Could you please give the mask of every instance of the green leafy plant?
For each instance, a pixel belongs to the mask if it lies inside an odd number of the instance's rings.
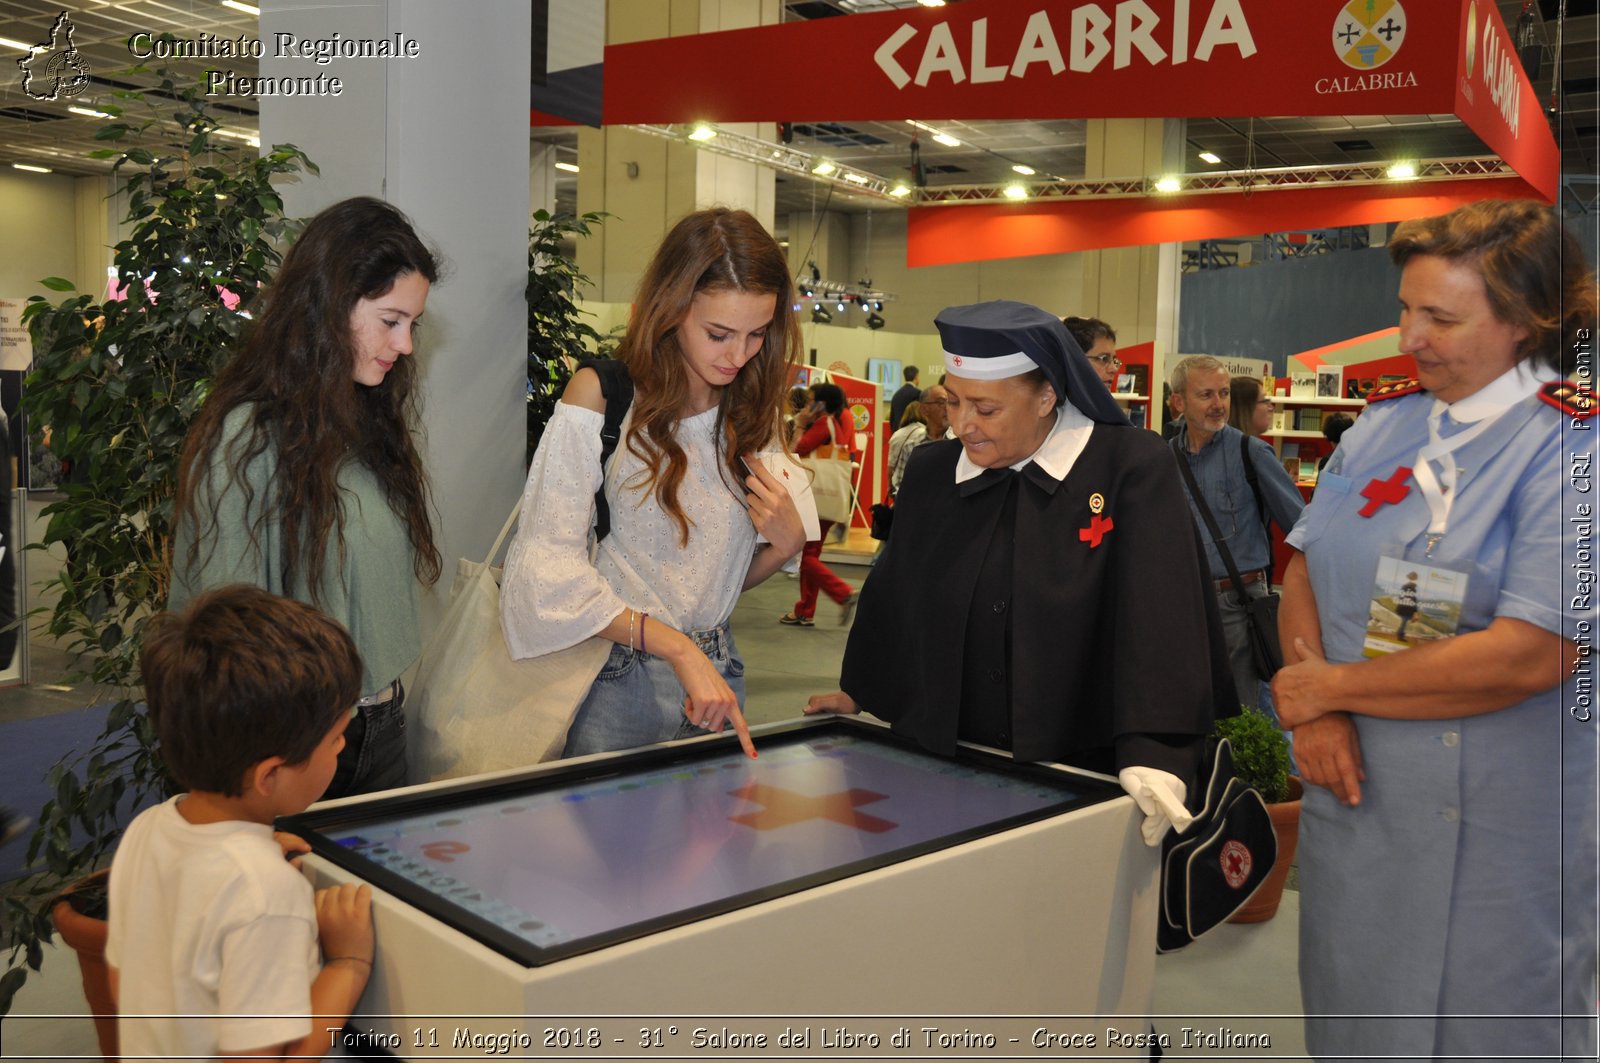
[[[48,525],[37,548],[62,543],[70,559],[51,583],[60,598],[39,629],[75,656],[78,677],[121,693],[96,744],[55,764],[47,776],[54,795],[41,810],[26,855],[28,866],[44,868],[4,901],[9,967],[0,980],[0,1015],[5,1014],[52,935],[49,906],[63,888],[106,861],[130,808],[173,792],[150,722],[139,702],[138,658],[145,622],[166,603],[177,460],[190,423],[209,393],[212,377],[235,348],[249,309],[281,258],[277,245],[295,230],[271,181],[316,168],[300,149],[282,143],[261,154],[215,139],[220,126],[198,85],[180,85],[163,70],[158,89],[116,93],[127,102],[97,134],[97,140],[137,142],[93,153],[111,159],[127,200],[128,235],[113,248],[120,299],[78,293],[56,304],[36,295],[22,313],[34,346],[34,368],[25,381],[22,405],[32,427],[50,426],[52,448],[72,469],[60,485],[62,497],[42,510]],[[71,282],[51,277],[42,283],[52,291],[72,292]]]
[[[527,300],[528,305],[527,406],[527,461],[532,457],[555,406],[579,359],[590,357],[608,357],[616,345],[616,337],[602,334],[581,318],[587,313],[575,304],[591,279],[578,269],[573,252],[568,249],[579,238],[585,238],[607,215],[598,211],[576,215],[540,210],[533,213],[529,237]]]
[[[1215,734],[1231,742],[1237,775],[1242,781],[1258,790],[1268,804],[1286,801],[1289,796],[1290,749],[1286,736],[1273,719],[1258,709],[1246,706],[1239,715],[1216,721]]]

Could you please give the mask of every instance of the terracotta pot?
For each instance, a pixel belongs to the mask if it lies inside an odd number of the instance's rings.
[[[119,1051],[116,1008],[111,992],[109,970],[104,956],[108,929],[107,921],[78,913],[66,898],[75,891],[96,885],[102,886],[110,874],[107,870],[89,876],[64,892],[51,909],[52,919],[61,940],[77,952],[83,988],[94,1021],[98,1043],[106,1063],[118,1063]]]
[[[1300,800],[1303,790],[1300,780],[1291,775],[1289,800],[1267,806],[1278,844],[1278,856],[1272,871],[1250,898],[1228,921],[1234,923],[1254,923],[1271,919],[1277,912],[1286,880],[1294,859],[1297,847]]]

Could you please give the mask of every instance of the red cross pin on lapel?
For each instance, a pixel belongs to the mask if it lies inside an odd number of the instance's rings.
[[[1094,492],[1089,499],[1089,507],[1093,515],[1089,526],[1079,530],[1079,539],[1083,542],[1089,542],[1091,549],[1098,547],[1106,534],[1113,530],[1114,526],[1112,519],[1101,515],[1105,507],[1105,498],[1100,492]]]
[[[1384,504],[1398,504],[1410,493],[1410,487],[1403,482],[1412,475],[1412,468],[1400,465],[1387,480],[1373,479],[1360,492],[1361,496],[1368,499],[1367,503],[1359,512],[1360,516],[1369,518],[1375,515]]]
[[[1098,515],[1094,515],[1089,526],[1079,530],[1079,539],[1090,544],[1091,549],[1098,547],[1106,534],[1113,530],[1114,524],[1110,518]]]

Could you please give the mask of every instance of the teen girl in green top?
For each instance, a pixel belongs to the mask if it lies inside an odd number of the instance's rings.
[[[333,205],[315,217],[289,251],[242,349],[225,367],[185,441],[181,457],[169,608],[176,609],[209,586],[243,581],[318,606],[348,628],[364,660],[361,708],[348,730],[329,798],[403,785],[405,778],[403,691],[397,678],[420,652],[416,585],[437,580],[442,565],[428,512],[428,487],[413,443],[415,368],[407,355],[438,267],[401,212],[374,198],[356,198]]]

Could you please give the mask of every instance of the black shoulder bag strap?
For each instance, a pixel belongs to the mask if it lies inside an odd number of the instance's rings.
[[[605,495],[604,480],[606,465],[620,441],[621,425],[633,399],[634,389],[627,368],[622,362],[612,359],[584,359],[579,364],[579,369],[588,368],[597,372],[606,406],[601,434],[602,448],[600,459],[602,474],[601,486],[595,493],[596,520],[595,524],[596,542],[603,540],[610,532],[609,505]]]
[[[1176,460],[1194,503],[1207,527],[1213,543],[1216,547],[1232,582],[1232,588],[1242,608],[1248,609],[1248,601],[1240,573],[1224,541],[1219,528],[1209,507],[1195,480],[1188,457],[1182,450],[1184,436],[1180,434],[1172,440]]]
[[[1241,459],[1244,467],[1246,478],[1256,502],[1258,518],[1268,536],[1269,550],[1269,559],[1265,570],[1267,582],[1271,585],[1273,574],[1273,566],[1270,554],[1270,535],[1269,516],[1263,496],[1260,489],[1257,471],[1250,453],[1249,445],[1252,437],[1241,433]],[[1290,529],[1282,529],[1286,532]]]

